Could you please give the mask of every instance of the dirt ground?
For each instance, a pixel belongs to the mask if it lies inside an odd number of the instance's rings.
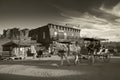
[[[88,65],[87,60],[85,61],[83,60],[82,62],[75,66],[72,62],[74,61],[72,60],[70,60],[71,64],[69,67],[66,62],[65,62],[63,66],[59,66],[60,60],[59,62],[59,57],[55,56],[54,56],[50,58],[45,58],[33,60],[29,59],[21,61],[0,61],[0,80],[120,80],[120,59],[118,56],[117,58],[115,57],[111,58],[111,59],[110,63],[105,63],[101,60],[99,60],[93,65]]]

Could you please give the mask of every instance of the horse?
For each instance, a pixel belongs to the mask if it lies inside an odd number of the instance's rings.
[[[61,58],[61,65],[63,65],[64,61],[63,63],[63,58],[65,58],[69,66],[70,62],[68,58],[68,49],[67,44],[62,43],[58,42],[55,42],[54,45],[56,54]]]

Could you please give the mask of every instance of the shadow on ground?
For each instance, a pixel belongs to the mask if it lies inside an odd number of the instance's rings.
[[[33,76],[28,76],[15,74],[5,73],[0,73],[0,80],[39,80],[37,79],[42,80],[120,80],[120,75],[119,77],[120,71],[120,58],[112,58],[110,63],[104,63],[100,62],[95,64],[96,65],[88,65],[88,64],[83,62],[83,63],[80,64],[75,66],[72,63],[71,66],[63,65],[65,66],[60,66],[50,65],[53,64],[57,64],[61,63],[57,60],[33,60],[17,61],[0,61],[0,66],[5,65],[8,67],[11,66],[19,65],[24,66],[29,66],[27,67],[31,69],[31,66],[34,72],[34,68],[36,71],[36,67],[39,71],[39,69],[43,69],[46,70],[50,69],[50,71],[52,70],[56,70],[56,72],[62,70],[69,70],[67,71],[71,70],[76,71],[82,73],[84,74],[81,74],[69,75],[57,77],[53,76],[55,77],[49,77]],[[66,61],[65,64],[67,64]],[[29,70],[28,68],[27,70]],[[64,74],[64,71],[63,72]]]
[[[86,62],[88,61],[83,61],[77,65],[74,65],[72,58],[70,61],[71,63],[69,66],[66,61],[64,61],[64,65],[62,66],[58,66],[60,65],[60,61],[58,60],[26,60],[16,61],[18,60],[14,61],[0,61],[0,65],[18,65],[31,66],[35,66],[39,68],[54,69],[65,69],[70,70],[68,69],[72,70],[70,69],[74,70],[75,69],[76,71],[76,68],[85,68],[83,67],[87,68],[89,65],[89,68],[97,67],[106,66],[114,66],[112,65],[117,66],[119,66],[120,64],[120,58],[114,59],[113,57],[109,63],[105,63],[101,61],[102,62],[96,62],[94,65],[90,65]]]

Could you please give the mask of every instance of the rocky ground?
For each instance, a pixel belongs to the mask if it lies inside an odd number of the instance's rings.
[[[73,62],[71,59],[71,64],[69,67],[65,61],[65,66],[59,66],[59,57],[55,56],[52,57],[48,58],[37,59],[33,60],[29,59],[21,61],[0,61],[0,80],[120,80],[120,58],[118,57],[113,57],[110,62],[111,63],[104,63],[102,60],[98,61],[93,65],[88,65],[87,61],[84,61],[78,65],[75,66],[72,62]]]

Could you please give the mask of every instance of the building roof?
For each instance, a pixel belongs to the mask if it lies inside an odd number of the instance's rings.
[[[81,30],[79,26],[75,26],[66,24],[67,25],[61,25],[50,23],[46,24],[48,25],[52,25],[57,26],[61,26],[69,28],[77,29]]]
[[[37,32],[36,33],[40,31],[38,30],[44,27],[48,27],[50,25],[56,26],[60,26],[68,28],[80,30],[81,31],[80,27],[78,26],[72,26],[65,24],[67,25],[61,25],[50,23],[48,23],[48,24],[34,29],[31,29],[30,32],[29,36],[31,34],[33,34],[31,32],[33,31]]]
[[[84,39],[82,40],[89,41],[105,41],[109,39],[97,38],[91,38],[85,37],[81,39]]]

